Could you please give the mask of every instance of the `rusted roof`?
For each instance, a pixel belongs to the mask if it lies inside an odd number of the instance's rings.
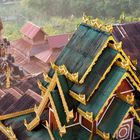
[[[62,34],[62,35],[48,36],[48,42],[49,48],[60,48],[66,45],[68,42],[71,35],[72,34]]]
[[[20,32],[24,35],[31,39],[33,39],[38,33],[39,32],[41,31],[42,33],[42,29],[38,26],[32,23],[33,22],[28,22],[21,28]]]

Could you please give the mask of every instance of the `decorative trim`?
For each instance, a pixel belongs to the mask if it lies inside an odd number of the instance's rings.
[[[85,112],[79,108],[77,110],[80,115],[92,123],[93,119],[93,113],[91,112]]]
[[[72,97],[81,103],[85,105],[88,104],[86,102],[86,98],[85,94],[77,94],[74,92],[70,90],[69,93],[71,97]]]
[[[104,25],[102,21],[96,18],[97,19],[92,19],[92,17],[88,16],[87,17],[84,13],[83,18],[83,22],[91,26],[99,29],[106,32],[111,33],[112,33],[113,29],[113,26],[111,25],[106,25],[105,23]]]
[[[140,92],[140,88],[136,81],[135,81],[129,73],[127,73],[126,76],[130,81],[131,83],[132,81],[133,87],[134,85],[139,92]]]
[[[49,77],[47,73],[43,73],[44,80],[49,83],[51,82],[51,78]]]
[[[53,110],[54,110],[54,114],[58,127],[60,131],[60,134],[61,136],[66,133],[66,129],[65,124],[63,127],[62,125],[59,118],[58,113],[56,110],[56,108],[52,97],[50,93],[49,95],[49,97]]]
[[[134,95],[126,95],[126,96],[120,93],[116,93],[116,96],[125,102],[131,105],[134,105]]]
[[[53,63],[51,63],[51,67],[55,70],[59,72],[59,73],[64,75],[70,80],[76,83],[78,83],[78,73],[75,73],[71,74],[67,69],[65,65],[58,66]]]
[[[97,129],[96,128],[96,133],[102,138],[105,140],[110,140],[110,134],[108,133],[102,132],[101,130]]]
[[[67,116],[67,122],[68,122],[72,119],[74,118],[73,110],[69,111],[67,102],[66,102],[62,88],[60,82],[58,78],[58,76],[56,76],[56,81],[58,88],[59,92],[63,105],[65,111]]]
[[[28,125],[26,120],[24,120],[24,123],[25,127],[26,125],[27,130],[31,131],[32,130],[38,125],[39,125],[40,117],[46,106],[49,101],[49,95],[51,91],[55,88],[56,84],[56,82],[54,82],[56,78],[56,73],[55,73],[47,90],[46,88],[45,91],[43,87],[43,89],[44,91],[43,90],[44,93],[42,100],[37,108],[35,105],[34,110],[35,114],[36,112],[36,116]],[[40,84],[41,83],[37,83],[39,84],[39,88],[41,87],[42,88],[42,86]]]
[[[3,125],[1,121],[0,122],[0,130],[4,135],[5,133],[5,137],[6,135],[9,139],[10,140],[17,140],[16,136],[13,131],[12,128],[13,127],[7,127]]]
[[[50,129],[48,121],[46,121],[46,125],[42,125],[48,130],[49,135],[50,135],[51,140],[55,140],[52,132]]]
[[[122,42],[118,42],[120,43],[116,42],[116,40],[113,41],[116,43],[112,44],[109,43],[108,45],[110,45],[108,46],[120,52],[122,56],[123,60],[127,61],[134,71],[135,69],[136,71],[136,68],[133,64],[130,59],[125,53],[122,49]]]
[[[98,88],[100,84],[105,78],[107,74],[108,73],[109,73],[113,65],[117,60],[118,59],[120,58],[120,54],[117,54],[116,56],[110,65],[105,72],[100,80],[97,84],[96,86],[90,94],[90,95],[87,99],[87,103],[93,95],[96,89],[98,89]]]
[[[125,73],[120,80],[112,92],[109,97],[106,101],[103,106],[100,110],[98,114],[95,118],[96,122],[97,121],[99,120],[100,116],[103,112],[105,107],[108,105],[110,100],[114,95],[113,95],[118,87],[119,87],[121,83],[126,77],[126,73]]]
[[[132,69],[136,71],[136,67],[134,66],[129,58],[124,52],[121,48],[120,52],[125,59],[127,61],[128,61]]]
[[[140,117],[137,112],[134,108],[135,107],[131,107],[131,110],[130,111],[134,117],[136,117],[137,120],[140,124]]]
[[[0,121],[9,119],[14,118],[20,116],[21,116],[32,113],[33,111],[34,113],[34,108],[29,108],[31,109],[28,109],[21,111],[8,114],[4,115],[0,115]]]
[[[84,83],[85,79],[89,73],[90,73],[93,67],[96,63],[96,62],[101,54],[102,54],[103,50],[107,47],[108,43],[110,40],[115,41],[113,37],[114,36],[109,36],[105,43],[104,44],[101,49],[93,60],[89,67],[84,74],[80,80],[79,83],[82,84]]]

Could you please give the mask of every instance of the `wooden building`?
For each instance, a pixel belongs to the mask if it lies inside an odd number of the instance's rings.
[[[21,28],[20,32],[22,37],[19,39],[11,42],[11,46],[9,50],[9,52],[13,55],[15,59],[15,63],[20,66],[29,74],[33,75],[37,75],[45,71],[48,71],[50,67],[50,61],[53,62],[55,61],[57,57],[60,53],[63,48],[68,42],[68,40],[70,36],[69,34],[58,35],[52,36],[47,35],[43,30],[43,29],[34,24],[30,22],[28,22]]]
[[[16,110],[17,114],[10,114],[4,113],[8,116],[0,116],[1,120],[5,120],[4,123],[0,123],[0,129],[5,135],[0,135],[0,139],[4,139],[6,135],[10,140],[24,140],[28,139],[33,140],[87,140],[109,140],[113,139],[124,140],[131,140],[139,137],[140,123],[140,104],[139,106],[140,82],[136,74],[136,68],[131,61],[122,48],[122,43],[117,41],[112,34],[113,27],[109,25],[105,25],[97,20],[92,20],[87,17],[84,17],[84,22],[80,24],[77,30],[72,37],[67,45],[62,51],[56,61],[52,63],[50,71],[44,75],[44,79],[38,81],[37,83],[42,95],[41,99],[37,103],[33,102],[33,104],[37,104],[33,110],[22,111],[17,107],[19,103],[25,103],[25,107],[27,105],[26,100],[20,100],[7,110]],[[6,129],[6,126],[11,126],[11,129]],[[15,115],[17,117],[18,118],[11,118]],[[18,116],[24,115],[25,116],[19,117]],[[29,106],[24,109],[30,108]],[[29,97],[27,97],[30,103]],[[10,113],[10,111],[4,111]]]

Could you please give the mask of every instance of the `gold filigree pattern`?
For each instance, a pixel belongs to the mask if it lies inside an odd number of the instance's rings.
[[[53,63],[51,63],[52,68],[57,71],[61,74],[65,75],[68,79],[74,82],[78,83],[78,73],[70,73],[67,69],[65,65],[58,66]]]
[[[111,25],[107,25],[105,24],[100,20],[96,18],[97,19],[94,19],[90,16],[83,15],[83,22],[94,27],[106,32],[112,33],[113,29],[113,26]]]
[[[97,129],[96,132],[99,136],[105,140],[110,140],[110,134],[108,133],[102,132],[101,130]]]
[[[17,140],[16,136],[13,131],[11,127],[7,127],[3,125],[1,121],[0,122],[0,131],[4,134],[10,139],[8,140]]]

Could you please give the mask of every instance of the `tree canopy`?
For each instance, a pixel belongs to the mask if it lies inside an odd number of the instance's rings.
[[[73,15],[77,17],[81,16],[84,12],[85,13],[94,17],[100,17],[111,18],[113,17],[118,19],[122,12],[126,13],[127,15],[131,15],[135,17],[139,17],[140,13],[140,0],[85,0],[87,1],[83,0],[22,0],[22,2],[23,6],[29,10],[33,10],[31,11],[34,12],[35,15],[50,16],[58,16],[67,17]]]

